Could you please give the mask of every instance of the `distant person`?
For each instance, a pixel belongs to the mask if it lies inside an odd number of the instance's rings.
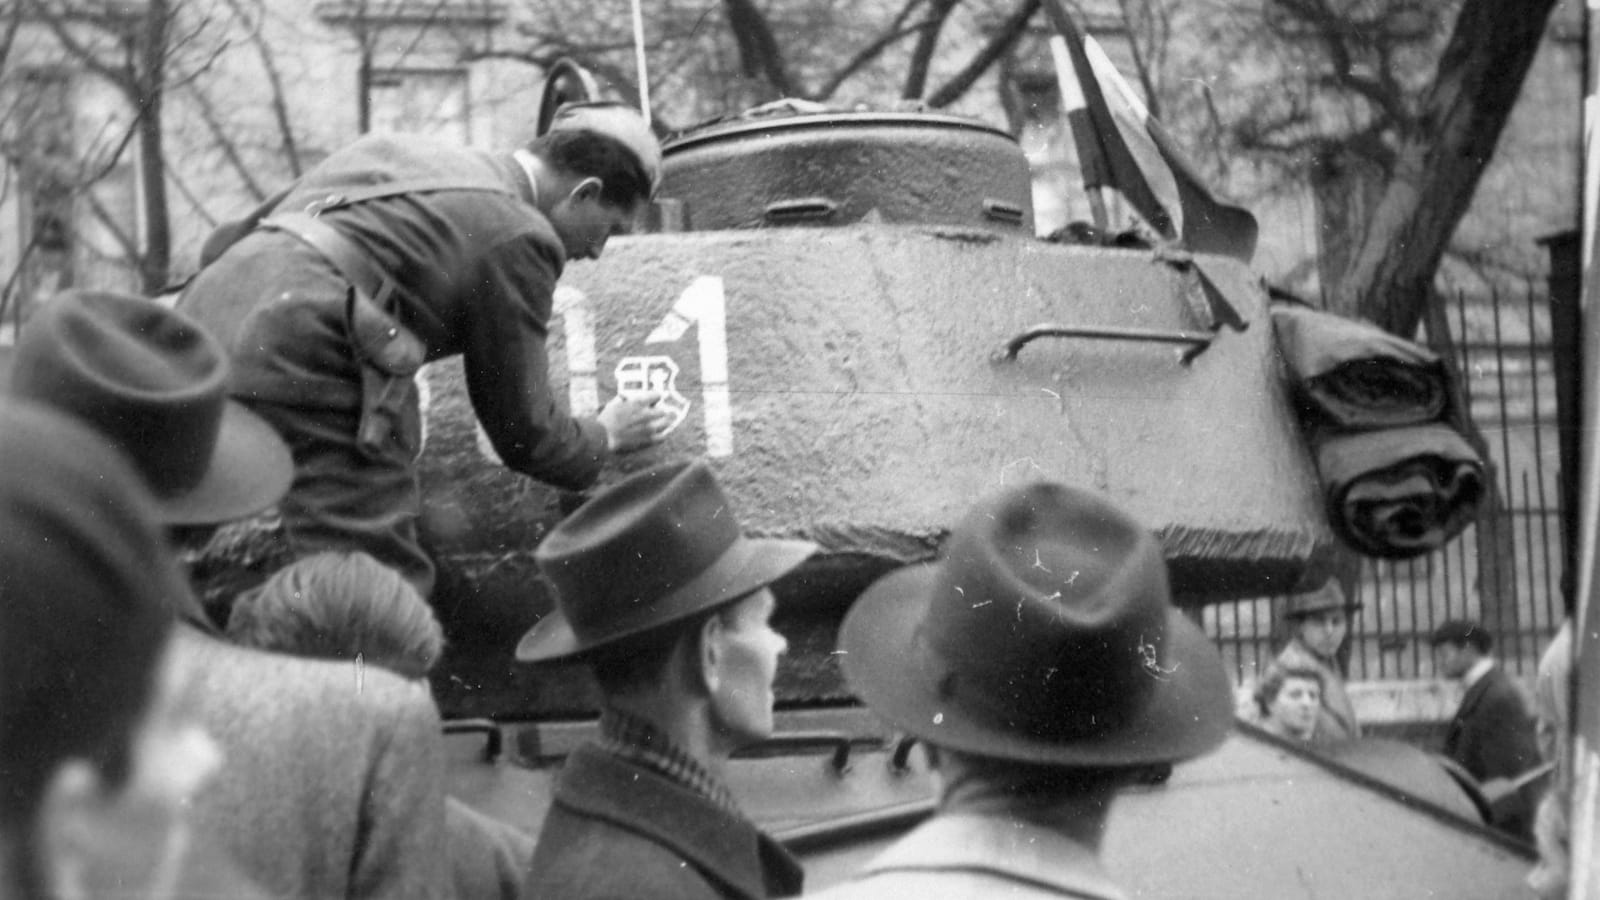
[[[1533,835],[1540,859],[1528,877],[1528,884],[1542,900],[1566,900],[1570,878],[1570,807],[1573,782],[1572,758],[1573,622],[1568,616],[1541,656],[1538,666],[1534,695],[1536,735],[1541,758],[1554,766],[1546,789],[1536,808]]]
[[[745,537],[730,502],[705,462],[668,464],[641,471],[599,493],[555,527],[534,551],[541,574],[553,587],[557,606],[520,641],[516,658],[530,662],[578,659],[590,665],[604,698],[598,739],[572,753],[557,779],[554,797],[530,866],[525,898],[696,900],[755,900],[799,894],[802,872],[793,858],[747,818],[725,784],[725,768],[733,751],[772,736],[773,682],[786,641],[769,625],[776,601],[768,585],[795,568],[817,549],[811,542]]]
[[[1291,634],[1289,641],[1276,658],[1278,664],[1287,668],[1308,668],[1319,672],[1322,687],[1321,706],[1313,740],[1313,744],[1326,744],[1362,737],[1362,730],[1346,690],[1343,669],[1337,654],[1348,637],[1351,616],[1360,609],[1360,605],[1347,600],[1337,581],[1330,580],[1320,588],[1288,597],[1285,611]]]
[[[1469,620],[1450,620],[1441,625],[1431,636],[1438,670],[1445,677],[1460,680],[1466,692],[1449,725],[1443,748],[1443,753],[1461,766],[1481,784],[1494,779],[1513,779],[1540,764],[1535,725],[1522,694],[1511,677],[1491,657],[1492,637],[1479,623]],[[1497,817],[1496,826],[1523,839],[1531,838],[1532,806],[1520,795],[1511,802],[1509,809]]]
[[[11,898],[135,897],[152,900],[187,897],[256,897],[260,894],[219,859],[216,868],[201,868],[189,806],[218,768],[221,753],[179,703],[179,686],[188,676],[183,659],[172,651],[169,598],[189,591],[156,520],[154,501],[131,465],[98,434],[53,410],[0,400],[0,896]]]
[[[191,671],[180,700],[221,746],[229,763],[192,806],[194,826],[231,854],[245,874],[274,896],[325,898],[441,898],[449,895],[438,713],[425,687],[378,669],[365,674],[358,687],[347,665],[258,652],[225,642],[187,589],[164,597],[180,623],[172,647],[181,665]],[[268,425],[226,397],[228,362],[216,340],[188,317],[150,300],[118,294],[70,291],[55,298],[32,317],[19,333],[8,382],[11,394],[78,417],[128,455],[156,498],[155,514],[165,526],[217,524],[271,507],[287,488],[292,472],[287,449]]]
[[[419,543],[420,492],[416,468],[422,417],[415,377],[424,363],[460,355],[471,405],[502,462],[511,469],[563,489],[590,487],[612,455],[649,446],[671,422],[671,413],[653,407],[651,398],[612,398],[594,419],[573,417],[551,385],[546,343],[552,326],[554,289],[569,259],[598,259],[611,236],[627,233],[652,194],[660,173],[661,147],[639,113],[623,105],[571,104],[556,114],[550,132],[511,152],[486,153],[415,134],[366,136],[335,152],[240,223],[231,223],[207,241],[200,272],[184,290],[177,305],[215,333],[233,355],[232,395],[269,420],[293,450],[297,479],[279,510],[294,557],[324,550],[361,550],[403,573],[426,599],[433,589],[434,565]]]
[[[276,572],[260,587],[235,605],[228,626],[228,637],[246,646],[309,657],[336,660],[384,668],[409,679],[425,679],[444,651],[442,631],[430,608],[410,583],[366,554],[324,552],[301,559]],[[453,797],[445,797],[445,811],[455,900],[517,900],[533,845],[532,836],[510,824],[491,818]]]
[[[1165,559],[1158,538],[1097,493],[1051,483],[1032,483],[986,496],[955,526],[936,563],[899,570],[874,583],[853,606],[841,627],[840,658],[851,687],[877,715],[923,741],[942,778],[937,813],[884,851],[856,879],[816,895],[827,898],[1089,898],[1108,900],[1125,897],[1098,858],[1111,805],[1118,792],[1158,768],[1206,753],[1221,743],[1230,728],[1232,702],[1222,660],[1205,635],[1171,604]]]
[[[425,678],[444,652],[444,635],[431,607],[399,573],[362,552],[323,552],[303,558],[284,566],[234,604],[227,626],[228,638],[243,645],[315,658],[355,660],[359,656],[365,664],[383,667],[411,680]]]
[[[1314,737],[1321,710],[1322,676],[1318,669],[1307,667],[1287,667],[1275,664],[1270,666],[1254,692],[1258,715],[1256,721],[1263,730],[1280,737],[1302,743],[1310,743]]]

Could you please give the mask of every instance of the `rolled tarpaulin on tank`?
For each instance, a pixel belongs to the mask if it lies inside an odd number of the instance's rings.
[[[1291,370],[1302,414],[1311,423],[1324,423],[1348,429],[1387,428],[1436,421],[1449,416],[1448,372],[1439,356],[1424,346],[1388,333],[1369,323],[1291,304],[1274,304],[1271,314],[1280,348]]]
[[[1481,459],[1460,434],[1445,424],[1431,424],[1353,433],[1329,433],[1314,440],[1316,457],[1326,500],[1329,520],[1338,534],[1360,553],[1387,558],[1409,558],[1436,550],[1472,523],[1484,490],[1484,468]]]

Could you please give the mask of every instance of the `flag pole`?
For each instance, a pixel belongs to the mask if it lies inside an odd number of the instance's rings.
[[[1103,187],[1107,179],[1106,167],[1100,152],[1100,145],[1087,111],[1087,104],[1072,65],[1072,61],[1064,37],[1058,33],[1050,39],[1049,43],[1057,77],[1062,111],[1073,137],[1093,225],[1102,233],[1107,232],[1109,220]]]
[[[647,126],[651,121],[651,111],[646,63],[643,19],[641,5],[641,0],[632,0],[632,23],[640,101],[640,110]]]

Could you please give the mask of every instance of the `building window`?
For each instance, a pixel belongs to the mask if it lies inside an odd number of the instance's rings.
[[[374,72],[370,83],[371,131],[375,133],[414,133],[430,135],[465,144],[470,139],[467,71],[459,69],[440,70],[390,69]]]

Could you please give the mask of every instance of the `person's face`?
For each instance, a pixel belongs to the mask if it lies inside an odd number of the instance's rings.
[[[707,639],[714,642],[711,657],[711,708],[714,728],[731,749],[768,739],[773,733],[774,682],[779,658],[787,649],[787,640],[771,627],[770,620],[775,608],[775,598],[769,589],[762,589],[737,602],[725,611],[712,617],[717,621]]]
[[[1297,629],[1297,633],[1301,641],[1312,651],[1323,658],[1332,658],[1346,637],[1348,630],[1348,621],[1346,612],[1343,608],[1313,612],[1301,617]]]
[[[133,735],[128,780],[120,785],[106,784],[88,764],[78,759],[65,765],[53,783],[47,816],[50,823],[49,856],[53,887],[62,895],[88,897],[135,892],[139,895],[162,899],[171,895],[190,840],[188,817],[193,798],[221,765],[221,752],[210,736],[197,724],[185,698],[188,679],[194,677],[169,648],[158,671],[149,707]]]
[[[1298,677],[1287,677],[1273,700],[1269,704],[1268,715],[1288,733],[1308,741],[1314,732],[1321,703],[1321,687],[1316,680]]]
[[[561,240],[569,259],[599,259],[611,236],[631,233],[638,211],[637,207],[625,207],[608,204],[601,200],[601,183],[598,178],[584,178],[558,203],[548,213],[548,217]]]
[[[1465,645],[1446,642],[1435,646],[1436,661],[1438,670],[1447,678],[1459,678],[1464,675],[1476,659],[1475,654],[1469,653]]]

